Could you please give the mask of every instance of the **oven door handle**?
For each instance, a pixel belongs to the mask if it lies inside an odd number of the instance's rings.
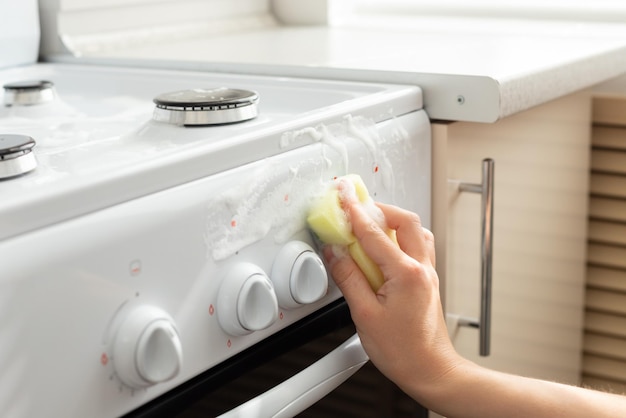
[[[266,392],[227,412],[220,416],[221,418],[250,417],[264,418],[269,417],[279,417],[290,418],[306,409],[335,389],[363,366],[369,359],[362,346],[359,336],[355,334],[328,354],[305,369]]]

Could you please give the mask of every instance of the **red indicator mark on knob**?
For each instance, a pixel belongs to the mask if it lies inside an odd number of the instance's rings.
[[[373,168],[373,172],[376,173],[379,171],[379,167],[376,163]]]
[[[237,226],[237,221],[234,219],[232,219],[230,224],[233,228]]]
[[[231,340],[229,338],[227,342],[227,347],[230,348],[231,348],[232,344]]]
[[[211,304],[208,311],[211,316],[214,315],[215,311],[214,305],[212,304]]]
[[[102,353],[101,358],[100,356],[100,361],[103,366],[106,366],[108,363],[109,359],[106,353]]]
[[[279,316],[280,320],[283,320],[284,316],[283,312],[280,312]]]

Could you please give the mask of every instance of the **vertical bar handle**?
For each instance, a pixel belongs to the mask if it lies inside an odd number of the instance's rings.
[[[494,182],[494,160],[487,158],[482,161],[482,184],[465,183],[461,182],[458,189],[462,192],[481,193],[481,296],[480,317],[478,325],[480,334],[479,336],[480,342],[479,352],[481,356],[486,356],[490,355],[492,282],[493,227],[493,204]]]

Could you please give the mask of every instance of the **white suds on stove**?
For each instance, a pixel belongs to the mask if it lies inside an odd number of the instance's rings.
[[[35,106],[17,106],[0,108],[0,116],[2,120],[2,130],[21,133],[33,137],[37,144],[35,151],[39,154],[62,153],[75,148],[82,148],[98,143],[118,140],[130,131],[136,129],[138,122],[150,117],[150,112],[146,113],[146,109],[139,100],[128,97],[121,96],[107,98],[100,100],[97,105],[91,104],[92,110],[86,105],[78,108],[58,99],[53,102]]]
[[[379,225],[385,229],[387,226],[386,221],[382,211],[375,203],[370,194],[367,199],[360,203],[367,215]],[[345,201],[358,201],[358,199],[355,186],[353,182],[347,179],[341,179],[341,177],[336,185],[338,189],[340,200]],[[350,219],[348,215],[348,223]]]
[[[299,175],[302,167],[312,174],[323,172],[320,161],[309,160],[300,162],[295,166],[285,168],[267,160],[262,168],[255,171],[238,187],[234,187],[211,200],[207,208],[207,240],[213,259],[220,260],[226,258],[239,250],[264,238],[271,233],[276,242],[285,242],[297,232],[305,228],[305,220],[310,201],[323,182],[321,176],[304,177]]]
[[[236,185],[209,199],[207,207],[206,241],[210,256],[216,260],[223,260],[249,245],[271,236],[279,244],[285,242],[298,232],[306,228],[306,216],[313,200],[319,198],[334,177],[346,174],[352,169],[369,171],[368,180],[373,187],[394,190],[392,161],[387,157],[383,146],[390,141],[395,141],[399,138],[381,138],[372,121],[361,117],[346,117],[342,122],[303,129],[285,134],[280,138],[280,147],[286,147],[303,142],[309,147],[312,141],[319,143],[319,154],[310,156],[305,160],[293,162],[288,166],[272,158],[263,161],[260,168],[246,173]],[[357,157],[349,155],[348,142],[360,144],[368,151],[358,152]],[[371,201],[366,208],[373,218],[385,222],[381,219],[382,213]]]
[[[305,140],[306,137],[310,137],[314,142],[318,142],[322,140],[322,133],[312,127],[308,127],[306,128],[294,131],[289,131],[282,134],[279,144],[281,148],[286,148],[302,140]]]

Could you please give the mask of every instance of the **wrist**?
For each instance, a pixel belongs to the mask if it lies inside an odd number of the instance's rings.
[[[479,372],[480,366],[458,355],[451,346],[449,352],[439,353],[443,355],[435,362],[431,363],[432,372],[424,374],[415,373],[411,377],[404,380],[406,386],[401,383],[398,385],[408,394],[425,407],[434,411],[441,411],[450,400],[456,398],[461,390],[473,381],[472,377]]]

